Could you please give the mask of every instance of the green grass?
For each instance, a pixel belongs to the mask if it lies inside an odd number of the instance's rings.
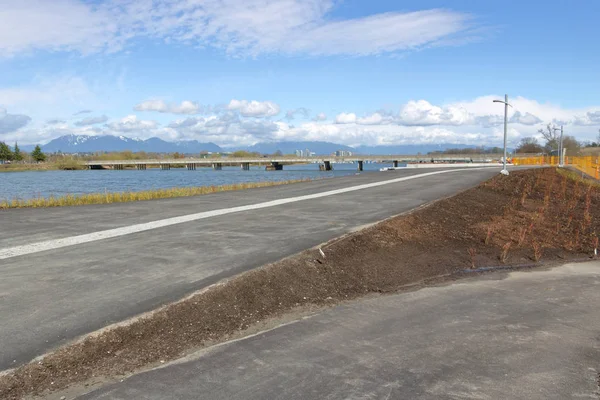
[[[578,170],[576,171],[571,169],[563,168],[556,168],[558,174],[564,176],[568,179],[575,181],[578,181],[587,185],[592,185],[598,187],[600,186],[600,182],[596,180],[588,175]]]
[[[310,179],[269,182],[241,183],[217,186],[191,187],[180,187],[164,189],[130,192],[117,192],[95,193],[90,194],[43,197],[31,199],[15,199],[8,201],[0,201],[0,209],[57,207],[130,202],[170,198],[185,197],[221,192],[282,185],[310,181]]]

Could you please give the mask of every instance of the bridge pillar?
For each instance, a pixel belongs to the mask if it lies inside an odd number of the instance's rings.
[[[394,168],[398,168],[399,162],[396,160],[393,161],[393,166]]]
[[[161,170],[170,170],[170,164],[161,164]]]
[[[357,163],[357,170],[361,172],[363,171],[363,161],[361,160],[360,159]]]
[[[140,170],[146,170],[147,166],[146,168],[146,164],[137,164],[137,169]]]
[[[278,162],[271,162],[271,164],[266,166],[265,170],[268,171],[278,171],[283,170],[283,164],[281,164]]]
[[[194,163],[188,163],[187,165],[187,169],[190,170],[196,170],[196,164]]]
[[[246,171],[250,170],[250,163],[241,163],[241,169]]]
[[[222,170],[222,163],[213,163],[212,166],[213,169],[216,170]]]
[[[321,171],[329,171],[333,170],[333,168],[331,164],[331,161],[324,161],[324,163],[319,166]]]

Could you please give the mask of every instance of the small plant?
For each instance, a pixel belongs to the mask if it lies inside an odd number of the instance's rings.
[[[520,233],[518,242],[518,246],[522,246],[526,238],[527,233],[527,229],[524,227],[522,227]]]
[[[475,269],[475,263],[476,249],[474,248],[469,248],[468,251],[467,251],[470,257],[471,264],[471,268],[474,269]]]
[[[537,241],[532,243],[533,250],[534,254],[534,261],[538,263],[542,256],[542,247]]]
[[[583,230],[591,225],[592,218],[591,214],[587,211],[585,211],[583,217],[584,220],[583,220],[582,224],[584,228]]]
[[[578,180],[576,180],[575,183],[573,190],[573,198],[575,198],[575,199],[580,197],[579,190],[579,185],[580,181]]]
[[[573,215],[571,213],[568,218],[566,227],[569,228],[571,224],[573,219]]]
[[[574,246],[575,244],[576,248],[578,248],[580,244],[580,234],[579,229],[576,229],[575,232]]]
[[[560,223],[558,222],[556,222],[556,234],[558,235],[560,232]]]
[[[599,239],[596,235],[593,240],[593,251],[594,257],[597,257],[598,253]]]
[[[525,187],[522,193],[520,201],[520,203],[523,207],[525,204],[525,202],[527,198],[528,192],[528,186],[525,186]]]
[[[503,246],[502,251],[500,256],[500,260],[503,264],[504,263],[507,261],[509,253],[510,247],[511,249],[511,242],[508,242]]]
[[[584,213],[588,213],[589,214],[591,203],[591,191],[592,187],[590,184],[586,193],[585,202],[585,209]]]
[[[490,225],[487,230],[487,232],[486,237],[484,242],[486,246],[487,245],[490,243],[493,232],[493,227],[494,226]]]

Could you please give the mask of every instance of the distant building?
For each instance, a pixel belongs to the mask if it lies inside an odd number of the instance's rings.
[[[345,157],[352,156],[352,152],[350,151],[343,150],[339,150],[335,152],[335,156],[340,157]]]
[[[313,152],[312,152],[308,149],[304,149],[306,150],[296,150],[295,153],[297,157],[308,157],[313,156],[317,153]]]

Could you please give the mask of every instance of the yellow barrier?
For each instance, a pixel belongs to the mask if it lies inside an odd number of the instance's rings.
[[[597,179],[600,179],[600,157],[596,156],[565,156],[565,165],[569,165],[583,172],[588,175]],[[544,156],[522,157],[518,157],[513,158],[513,163],[516,165],[540,165],[555,166],[559,164],[559,156]]]

